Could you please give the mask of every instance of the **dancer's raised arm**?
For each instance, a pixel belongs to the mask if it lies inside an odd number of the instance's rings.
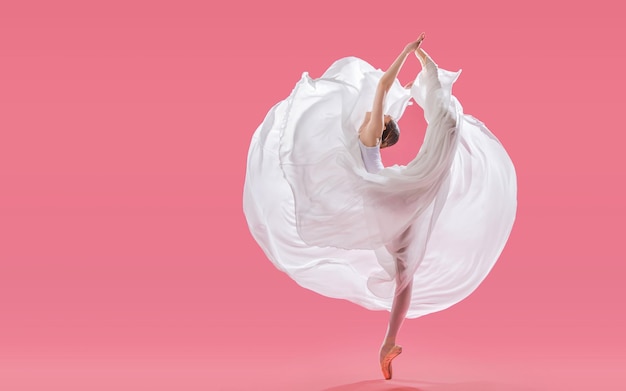
[[[366,119],[366,123],[360,134],[361,141],[367,146],[374,146],[378,144],[382,136],[385,125],[385,117],[383,111],[386,95],[393,84],[408,55],[416,51],[424,38],[426,34],[422,33],[418,39],[408,44],[384,74],[379,81],[375,95],[371,113]]]

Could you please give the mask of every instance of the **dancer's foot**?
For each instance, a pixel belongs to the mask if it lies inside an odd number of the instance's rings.
[[[392,379],[392,370],[391,361],[402,352],[402,347],[398,345],[392,344],[387,345],[383,345],[381,348],[379,357],[380,361],[381,369],[386,380]]]

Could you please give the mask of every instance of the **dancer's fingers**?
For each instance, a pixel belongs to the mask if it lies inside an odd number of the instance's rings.
[[[425,37],[425,33],[423,32],[419,37],[417,41],[418,43],[418,48],[419,46],[424,39]]]

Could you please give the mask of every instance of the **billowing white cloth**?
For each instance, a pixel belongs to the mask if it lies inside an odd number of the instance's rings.
[[[384,112],[399,120],[412,97],[423,109],[428,124],[424,141],[416,156],[408,165],[387,167],[375,174],[366,172],[360,153],[357,130],[372,105],[377,83],[384,72],[355,57],[337,60],[319,79],[313,79],[305,72],[289,97],[274,106],[253,135],[249,151],[243,201],[244,210],[251,233],[272,263],[302,286],[326,296],[346,299],[372,310],[391,308],[396,284],[403,285],[409,281],[395,278],[407,274],[413,281],[411,304],[406,317],[413,318],[444,309],[467,297],[486,277],[500,255],[511,231],[516,211],[516,177],[513,164],[500,142],[479,120],[463,113],[461,105],[452,94],[452,86],[461,73],[442,70],[429,58],[409,92],[396,81],[387,95]],[[403,132],[410,131],[410,125],[402,124]],[[398,273],[397,267],[407,268],[405,273]]]

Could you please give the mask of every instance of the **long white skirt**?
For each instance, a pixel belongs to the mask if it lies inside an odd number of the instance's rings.
[[[424,110],[427,126],[424,142],[416,156],[408,165],[387,167],[377,174],[368,173],[364,168],[358,144],[357,129],[372,105],[377,83],[384,72],[355,57],[339,59],[318,79],[311,79],[305,71],[289,97],[273,107],[252,137],[248,158],[243,201],[244,210],[252,235],[274,265],[304,287],[329,297],[346,299],[371,310],[390,310],[396,288],[413,280],[412,299],[406,318],[414,318],[447,308],[471,294],[486,277],[500,255],[512,229],[516,211],[516,177],[513,164],[499,140],[476,118],[463,114],[462,107],[452,93],[452,87],[460,73],[442,70],[429,58],[410,91],[403,88],[397,80],[387,95],[385,113],[399,120],[412,97]]]

